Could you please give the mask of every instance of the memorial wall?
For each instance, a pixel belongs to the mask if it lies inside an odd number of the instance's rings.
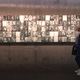
[[[52,14],[54,15],[11,15],[13,16],[8,15],[4,16],[5,15],[1,16],[0,17],[0,42],[27,42],[25,43],[30,42],[75,42],[76,32],[75,33],[76,28],[80,26],[80,15],[75,15],[77,14],[71,15],[58,15]]]
[[[80,26],[80,11],[79,7],[73,8],[75,7],[52,7],[36,6],[28,7],[30,6],[26,6],[20,7],[22,6],[8,7],[4,6],[0,7],[0,66],[1,64],[0,68],[6,69],[18,67],[29,68],[33,68],[36,66],[40,68],[49,68],[50,65],[53,69],[53,67],[58,65],[59,66],[69,66],[71,67],[76,64],[75,63],[74,59],[71,53],[72,49],[72,46],[75,41],[76,36],[75,35],[75,29]],[[43,43],[46,43],[46,46],[45,44],[41,45],[39,45]],[[18,43],[22,43],[20,45],[16,44]],[[39,43],[36,45],[32,43],[34,43]],[[49,45],[47,44],[50,43]],[[64,46],[63,44],[64,42]],[[30,44],[27,44],[28,43]],[[55,44],[56,43],[58,44]],[[67,43],[69,44],[66,44]],[[31,44],[33,45],[30,45]]]

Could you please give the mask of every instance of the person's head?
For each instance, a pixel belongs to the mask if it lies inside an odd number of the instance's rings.
[[[80,35],[80,28],[79,26],[76,30],[76,37]]]

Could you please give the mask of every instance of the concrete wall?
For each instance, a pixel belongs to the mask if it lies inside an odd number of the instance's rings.
[[[62,66],[63,65],[69,65],[71,66],[75,64],[74,58],[71,53],[72,49],[72,46],[64,45],[60,46],[62,45],[49,46],[51,45],[47,46],[0,46],[0,68],[7,68],[22,67],[20,66],[27,68],[31,68],[37,66],[39,67],[48,66],[52,67],[56,65]]]

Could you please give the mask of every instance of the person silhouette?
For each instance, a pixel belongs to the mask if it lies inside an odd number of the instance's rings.
[[[78,32],[76,33],[78,33],[76,39],[74,46],[75,44],[74,49],[76,51],[75,56],[75,60],[78,66],[78,69],[74,71],[76,72],[79,77],[80,75],[80,28],[77,29]]]

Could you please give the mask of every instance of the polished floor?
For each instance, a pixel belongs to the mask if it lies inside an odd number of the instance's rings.
[[[76,76],[76,74],[74,72],[75,68],[69,67],[68,66],[62,67],[56,66],[56,67],[52,69],[53,68],[49,69],[51,68],[43,68],[45,69],[40,68],[42,69],[38,68],[34,67],[36,68],[32,70],[27,70],[22,68],[18,69],[20,68],[17,69],[13,69],[9,70],[8,69],[4,70],[0,70],[0,80],[7,80],[5,79],[10,80],[80,80],[80,76]]]

